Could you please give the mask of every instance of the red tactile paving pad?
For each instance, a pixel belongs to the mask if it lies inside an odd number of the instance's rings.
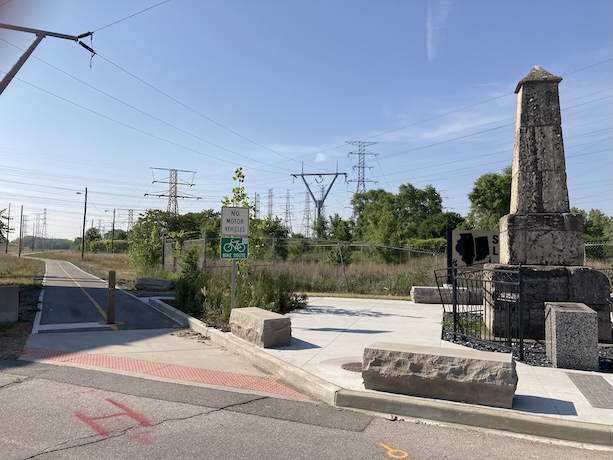
[[[47,349],[30,347],[25,347],[19,359],[55,361],[130,372],[177,380],[188,381],[207,384],[255,391],[306,399],[309,397],[277,382],[272,378],[265,378],[205,369],[119,357]]]

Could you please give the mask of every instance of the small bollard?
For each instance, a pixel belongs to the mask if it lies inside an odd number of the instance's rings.
[[[109,286],[108,296],[107,315],[107,319],[106,324],[115,324],[115,295],[116,273],[114,270],[110,270],[108,278]]]

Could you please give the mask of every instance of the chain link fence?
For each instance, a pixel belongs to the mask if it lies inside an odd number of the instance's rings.
[[[252,266],[270,270],[283,270],[292,274],[298,281],[298,288],[310,292],[329,292],[402,296],[407,297],[412,286],[437,286],[437,279],[434,270],[446,268],[447,264],[446,247],[442,246],[439,251],[428,251],[412,248],[349,242],[295,238],[269,238],[249,241],[248,263]],[[229,261],[220,259],[220,238],[191,238],[179,242],[165,238],[163,245],[163,269],[172,272],[180,271],[182,254],[190,250],[197,251],[199,268],[206,270],[223,270],[231,268]],[[613,256],[613,243],[589,243],[584,248],[586,265],[593,266],[607,275],[613,286]]]
[[[446,255],[442,253],[380,245],[323,240],[299,239],[277,239],[249,240],[249,253],[247,264],[258,269],[290,273],[296,281],[296,289],[308,292],[330,292],[397,296],[408,297],[413,285],[435,285],[434,270],[446,266]],[[197,252],[199,267],[203,270],[230,269],[230,261],[220,259],[220,238],[184,240],[179,248],[176,241],[165,239],[163,253],[164,269],[168,271],[181,271],[182,255],[191,250]]]

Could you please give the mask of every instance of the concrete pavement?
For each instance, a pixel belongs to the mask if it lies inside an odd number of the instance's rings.
[[[416,304],[410,301],[322,297],[310,298],[306,309],[291,312],[293,342],[288,346],[275,349],[260,349],[230,334],[213,329],[158,300],[150,298],[151,304],[184,326],[210,339],[202,341],[188,332],[175,329],[32,334],[20,359],[86,367],[139,375],[147,378],[171,380],[192,385],[218,385],[294,398],[310,398],[342,407],[364,410],[406,418],[424,419],[453,424],[460,424],[602,446],[613,446],[613,407],[595,397],[595,393],[613,391],[613,374],[531,367],[518,362],[517,369],[519,381],[512,409],[502,409],[364,390],[359,370],[363,349],[375,341],[400,342],[449,347],[458,346],[441,340],[442,306],[429,304]]]

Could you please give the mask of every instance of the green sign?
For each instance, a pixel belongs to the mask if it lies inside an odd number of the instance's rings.
[[[248,255],[248,238],[238,237],[221,237],[220,252],[220,259],[247,259]]]

